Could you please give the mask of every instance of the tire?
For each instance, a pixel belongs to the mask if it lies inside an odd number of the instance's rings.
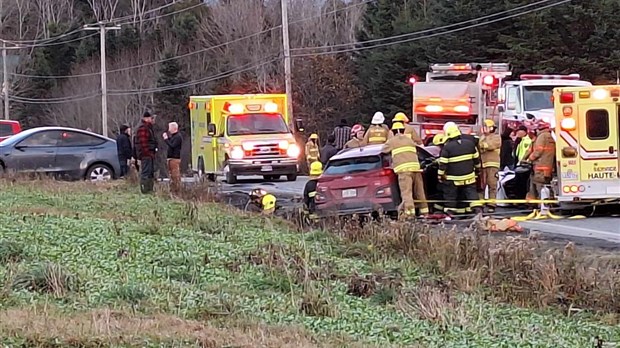
[[[292,182],[296,181],[297,179],[297,174],[288,174],[287,177],[287,181]]]
[[[3,163],[1,161],[0,164],[0,178],[1,178],[6,174],[6,170]]]
[[[113,172],[110,166],[103,164],[95,164],[88,169],[86,173],[85,180],[93,182],[109,181],[113,179]]]
[[[237,182],[237,176],[232,173],[232,172],[229,167],[229,169],[226,173],[226,181],[229,185],[236,184]]]

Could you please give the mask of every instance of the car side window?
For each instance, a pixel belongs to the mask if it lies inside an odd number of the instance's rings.
[[[64,131],[61,135],[59,146],[65,147],[82,146],[94,146],[99,145],[105,142],[103,139],[90,135],[77,132],[68,131]]]
[[[60,136],[60,131],[42,131],[31,135],[18,143],[17,146],[36,147],[52,147],[57,146],[58,140]]]

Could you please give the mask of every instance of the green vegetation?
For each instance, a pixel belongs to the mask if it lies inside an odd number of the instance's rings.
[[[396,225],[361,228],[348,226],[338,234],[321,231],[303,232],[288,222],[244,215],[217,204],[174,201],[162,196],[145,197],[123,184],[90,185],[81,183],[2,182],[0,192],[0,344],[43,347],[94,346],[187,346],[218,347],[251,345],[305,347],[324,346],[381,345],[433,347],[590,347],[597,336],[607,342],[620,342],[618,321],[617,284],[610,261],[576,265],[570,249],[538,253],[532,241],[512,238],[501,243],[491,238],[444,231],[438,236],[427,229]]]

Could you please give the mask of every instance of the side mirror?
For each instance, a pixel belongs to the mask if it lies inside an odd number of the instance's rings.
[[[210,136],[215,136],[216,132],[216,128],[215,124],[211,123],[209,123],[207,127],[209,137]]]
[[[498,112],[502,113],[505,112],[505,108],[504,105],[498,105]]]
[[[295,120],[295,131],[298,132],[304,132],[304,127],[302,119],[299,118]]]

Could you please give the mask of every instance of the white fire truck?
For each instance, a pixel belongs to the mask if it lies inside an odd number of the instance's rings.
[[[589,82],[580,80],[580,74],[560,75],[523,74],[519,76],[520,80],[516,81],[506,81],[504,87],[500,89],[500,93],[499,97],[500,101],[499,110],[502,117],[501,128],[509,127],[515,129],[524,122],[533,121],[540,119],[544,119],[551,123],[554,123],[553,89],[557,87],[587,87],[593,85]]]
[[[500,120],[498,110],[500,89],[507,77],[512,76],[509,63],[446,63],[444,64],[431,64],[425,82],[418,82],[414,78],[410,78],[409,82],[412,86],[413,98],[412,123],[418,130],[425,143],[431,141],[435,134],[440,133],[445,122],[452,121],[459,125],[462,132],[468,134],[478,131],[484,119],[493,119],[497,124]]]

